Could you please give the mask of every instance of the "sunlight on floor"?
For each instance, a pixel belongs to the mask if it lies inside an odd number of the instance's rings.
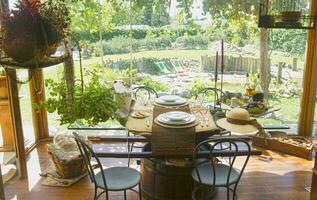
[[[30,162],[29,160],[27,164],[28,172],[28,181],[29,191],[30,191],[38,184],[41,177],[39,174],[39,172],[41,172],[40,162],[39,160],[38,153],[37,151],[33,151],[31,155],[30,153]]]

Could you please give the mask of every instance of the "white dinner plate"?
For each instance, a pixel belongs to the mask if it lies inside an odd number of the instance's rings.
[[[169,106],[176,105],[181,105],[186,103],[187,101],[186,99],[182,98],[180,98],[174,101],[166,101],[162,99],[159,98],[155,100],[155,104],[156,103],[160,105],[171,105]]]
[[[190,117],[190,114],[185,112],[179,111],[173,111],[165,113],[165,115],[163,115],[171,121],[180,121],[185,120]]]
[[[166,117],[166,113],[164,113],[162,114],[157,117],[157,121],[164,124],[171,125],[185,125],[193,123],[196,121],[196,117],[193,115],[189,114],[188,117],[181,120],[177,120],[177,121],[169,119],[170,118]]]
[[[181,99],[181,97],[174,95],[165,95],[158,98],[161,100],[167,102],[174,102],[180,99]]]

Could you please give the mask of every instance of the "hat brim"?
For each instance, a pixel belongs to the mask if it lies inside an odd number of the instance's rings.
[[[257,128],[251,125],[241,125],[229,123],[226,118],[223,118],[216,121],[216,122],[219,127],[223,128],[232,132],[241,133],[248,133],[257,132],[258,130]]]

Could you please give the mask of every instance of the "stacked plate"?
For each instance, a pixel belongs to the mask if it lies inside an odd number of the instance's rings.
[[[182,98],[182,97],[174,95],[165,95],[160,97],[155,100],[156,103],[162,105],[173,106],[185,104],[187,102],[186,99]]]
[[[179,111],[172,111],[170,112],[169,112],[161,114],[157,117],[157,121],[163,124],[170,125],[182,126],[183,125],[188,125],[196,122],[196,118],[195,116],[185,112]]]

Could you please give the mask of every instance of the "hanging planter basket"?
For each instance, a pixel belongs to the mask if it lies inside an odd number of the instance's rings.
[[[38,0],[20,0],[16,5],[17,9],[5,14],[1,19],[2,35],[3,35],[2,44],[4,53],[8,56],[0,60],[1,64],[7,64],[13,66],[18,66],[28,68],[35,68],[42,67],[41,63],[46,67],[50,63],[52,65],[57,63],[52,61],[51,55],[55,53],[58,47],[68,34],[69,20],[67,6],[60,0],[55,1],[49,0],[43,4]]]

